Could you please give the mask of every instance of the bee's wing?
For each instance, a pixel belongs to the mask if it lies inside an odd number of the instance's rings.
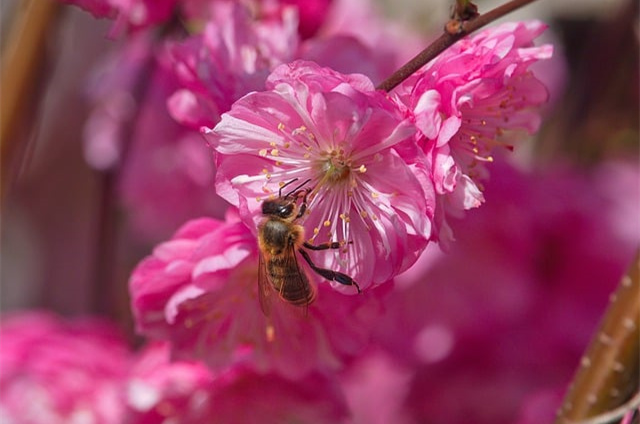
[[[287,248],[286,261],[286,268],[296,271],[286,281],[282,286],[280,290],[281,297],[282,296],[289,299],[294,304],[303,306],[306,308],[315,298],[316,293],[315,288],[310,282],[304,271],[298,262],[298,257],[296,245],[292,244]]]
[[[271,282],[267,274],[266,261],[262,252],[260,252],[259,257],[258,280],[258,293],[260,305],[263,312],[268,317],[270,313],[271,299],[271,295],[273,291]]]

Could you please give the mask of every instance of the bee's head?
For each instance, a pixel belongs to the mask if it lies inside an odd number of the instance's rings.
[[[293,217],[297,214],[297,206],[295,201],[291,199],[284,197],[286,198],[278,198],[270,200],[265,200],[262,204],[262,214],[266,216],[273,216],[278,217],[284,219],[289,219]]]

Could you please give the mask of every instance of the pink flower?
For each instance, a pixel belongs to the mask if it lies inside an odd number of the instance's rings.
[[[480,206],[484,201],[482,181],[487,175],[485,164],[493,161],[492,153],[496,147],[513,148],[512,143],[522,136],[523,130],[533,135],[541,122],[539,108],[549,97],[546,88],[528,69],[534,62],[551,57],[552,49],[550,45],[535,47],[532,41],[547,28],[537,21],[504,24],[483,31],[474,37],[461,40],[407,80],[398,90],[399,97],[412,110],[416,125],[420,131],[418,140],[426,155],[424,166],[429,170],[439,196],[437,216],[437,235],[443,241],[447,241],[449,230],[445,215],[458,216],[465,210]]]
[[[295,380],[289,380],[273,374],[259,374],[239,367],[220,377],[216,382],[215,393],[212,399],[212,409],[208,423],[221,424],[231,423],[246,424],[258,423],[270,424],[293,423],[343,423],[348,416],[348,410],[342,393],[337,383],[325,375],[317,373]]]
[[[78,422],[90,422],[98,424],[122,424],[123,410],[119,397],[122,389],[121,383],[127,372],[129,364],[128,352],[124,341],[118,332],[108,324],[95,320],[79,320],[67,323],[50,314],[30,312],[5,315],[0,324],[0,336],[2,348],[0,352],[0,417],[4,420],[24,424],[62,424]]]
[[[212,408],[211,402],[213,385],[215,378],[211,372],[204,364],[193,361],[179,361],[171,362],[168,345],[158,343],[146,346],[134,363],[127,378],[125,392],[127,415],[127,424],[149,424],[169,421],[177,423],[210,423]]]
[[[121,174],[119,188],[121,198],[129,213],[129,218],[136,233],[142,235],[147,239],[158,240],[169,235],[186,220],[204,214],[216,217],[222,217],[228,205],[215,194],[214,185],[215,168],[211,153],[199,134],[176,123],[169,115],[166,108],[166,101],[177,85],[170,72],[161,66],[157,66],[148,77],[151,84],[140,106]]]
[[[231,363],[246,363],[248,367],[264,372],[274,371],[286,376],[299,377],[317,369],[323,370],[339,368],[345,360],[357,354],[368,341],[371,328],[380,311],[381,290],[374,290],[355,297],[344,296],[330,289],[326,283],[319,283],[317,300],[306,308],[290,306],[275,296],[269,317],[262,312],[258,300],[258,252],[255,237],[237,217],[229,215],[226,223],[210,219],[193,220],[184,225],[171,240],[156,247],[153,254],[141,262],[131,275],[130,288],[138,332],[154,338],[170,340],[177,358],[199,358],[218,371]]]
[[[116,19],[111,31],[112,35],[118,35],[123,32],[136,30],[167,21],[170,17],[179,0],[60,0],[61,2],[75,5],[91,13],[96,17],[107,17]]]
[[[318,266],[341,271],[351,276],[364,288],[390,280],[395,275],[411,266],[427,243],[431,227],[427,217],[434,205],[427,188],[423,188],[409,167],[393,148],[409,138],[414,134],[413,125],[400,117],[394,105],[383,93],[375,91],[370,80],[362,75],[343,75],[309,62],[298,61],[277,68],[267,80],[267,91],[249,94],[238,101],[214,129],[204,129],[205,136],[217,153],[218,172],[216,186],[218,194],[239,208],[241,216],[253,229],[263,217],[260,212],[262,200],[277,197],[280,187],[296,178],[302,183],[309,178],[308,210],[301,222],[306,231],[306,239],[315,244],[334,242],[348,243],[343,248],[313,254]],[[353,288],[333,282],[331,286],[343,292],[356,293]]]
[[[415,423],[410,418],[405,409],[405,402],[410,386],[413,370],[398,363],[390,356],[379,350],[373,350],[362,356],[357,360],[350,364],[349,368],[341,375],[341,380],[351,412],[352,423],[363,424],[404,424]]]
[[[297,8],[300,22],[298,30],[301,37],[305,39],[313,37],[324,22],[334,0],[282,0],[282,3],[286,5],[293,5]]]
[[[69,4],[73,4],[82,9],[90,13],[97,18],[112,18],[116,15],[116,11],[110,3],[106,0],[59,0],[60,2]]]
[[[603,167],[609,179],[599,183],[564,169],[524,172],[496,162],[486,189],[487,204],[456,224],[454,228],[459,237],[448,255],[427,250],[410,271],[396,278],[397,286],[385,302],[388,312],[377,324],[375,338],[399,361],[415,370],[406,402],[416,422],[489,423],[540,422],[547,422],[557,409],[567,385],[620,277],[630,262],[640,241],[638,219],[627,219],[624,237],[618,227],[622,217],[640,216],[640,191],[629,190],[630,172],[612,172],[611,165]],[[615,204],[610,197],[611,188],[626,185],[625,194]]]
[[[252,16],[247,6],[237,2],[217,1],[211,4],[211,16],[202,34],[194,36],[183,42],[169,44],[167,62],[173,69],[182,87],[173,94],[168,104],[170,112],[177,121],[196,129],[204,125],[214,126],[219,120],[220,115],[230,109],[232,103],[250,91],[262,90],[266,78],[274,67],[291,59],[297,48],[297,21],[295,11],[290,7],[282,8],[268,16],[257,19]]]
[[[377,71],[374,75],[367,74],[376,85],[389,76],[425,47],[427,41],[420,35],[411,31],[406,23],[402,24],[389,19],[379,10],[379,2],[368,0],[332,0],[331,6],[317,37],[308,41],[315,45],[321,45],[335,37],[342,39],[352,39],[361,44],[372,52]],[[333,67],[334,63],[321,62],[322,66],[329,66],[341,72],[346,72],[339,68]],[[354,59],[344,57],[348,63]]]
[[[179,87],[175,77],[153,53],[153,47],[147,34],[137,34],[130,38],[127,44],[96,70],[90,89],[93,108],[84,129],[85,145],[85,157],[91,166],[100,170],[121,169],[118,181],[119,195],[127,210],[133,232],[146,239],[157,240],[170,235],[185,220],[205,214],[217,217],[222,217],[228,204],[215,195],[213,187],[215,169],[210,152],[199,133],[177,124],[167,112],[166,102],[170,95]]]

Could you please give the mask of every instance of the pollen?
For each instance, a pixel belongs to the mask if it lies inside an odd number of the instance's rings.
[[[268,342],[273,342],[275,339],[275,331],[273,325],[269,324],[268,324],[265,329],[265,333],[266,339]]]
[[[378,198],[379,196],[379,194],[375,192],[371,192],[372,199],[373,198]]]
[[[259,150],[259,156],[264,157],[267,155],[267,149],[263,149]]]
[[[263,168],[261,172],[264,174],[268,174],[269,173],[268,169],[264,168]]]
[[[360,216],[364,219],[366,219],[368,217],[368,213],[367,212],[363,210],[363,211],[360,212]]]
[[[284,131],[285,127],[284,123],[280,122],[277,127],[279,131]]]
[[[278,156],[279,154],[279,153],[278,149],[272,149],[270,153],[271,153],[272,156]]]
[[[325,220],[323,224],[325,227],[329,227],[331,225],[331,221],[329,220]]]
[[[359,168],[359,172],[361,173],[365,173],[367,170],[366,166],[363,163]]]
[[[279,187],[283,187],[285,184],[285,182],[281,181],[278,183]]]
[[[319,233],[320,231],[318,227],[315,227],[313,230],[314,235],[320,234]]]
[[[290,142],[286,142],[283,144],[283,148],[288,149],[290,146]]]
[[[270,146],[275,148],[276,146],[277,148],[277,143],[273,141],[272,140],[269,144]]]

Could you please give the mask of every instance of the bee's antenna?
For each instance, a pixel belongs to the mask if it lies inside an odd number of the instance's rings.
[[[285,197],[286,198],[290,196],[294,193],[299,192],[297,191],[312,180],[309,178],[297,186],[286,194]],[[298,178],[296,178],[288,182],[280,188],[279,195],[281,196],[282,187],[283,188],[292,183],[298,180]]]
[[[297,176],[296,178],[293,179],[282,185],[279,189],[279,197],[282,197],[282,191],[284,188],[298,180]]]

